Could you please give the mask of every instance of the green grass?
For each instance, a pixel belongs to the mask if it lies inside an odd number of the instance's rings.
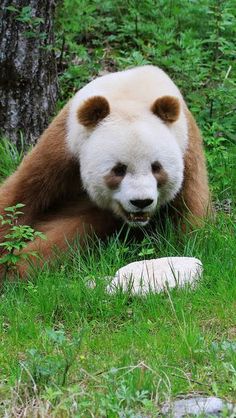
[[[131,0],[127,2],[106,0],[102,3],[97,0],[64,0],[58,10],[56,24],[56,50],[59,60],[61,98],[58,103],[59,108],[78,89],[103,70],[116,70],[139,64],[150,63],[161,66],[171,75],[182,90],[203,132],[213,198],[220,209],[214,221],[187,235],[176,233],[170,221],[165,228],[147,235],[139,243],[127,236],[124,241],[115,236],[105,243],[92,239],[82,251],[78,245],[59,257],[52,266],[34,270],[28,282],[5,283],[0,295],[0,417],[34,416],[47,417],[156,417],[164,401],[189,393],[215,395],[234,402],[236,398],[236,269],[235,258],[236,246],[235,209],[236,181],[235,158],[235,69],[233,40],[236,30],[234,17],[235,9],[233,1],[217,2],[210,0],[195,2],[184,0],[179,1]],[[204,267],[203,277],[193,291],[187,287],[159,294],[136,297],[125,293],[109,294],[105,290],[109,279],[121,266],[132,261],[167,256],[193,256],[201,259]],[[0,141],[0,182],[16,168],[23,155],[6,141]],[[91,280],[97,282],[94,288],[90,287]]]
[[[215,223],[209,223],[202,229],[185,236],[177,236],[170,222],[164,232],[145,236],[142,242],[134,242],[127,237],[125,241],[114,237],[104,244],[94,238],[83,251],[77,246],[58,258],[53,266],[36,270],[28,283],[6,283],[2,290],[0,308],[0,362],[1,366],[0,395],[0,415],[8,412],[15,416],[21,408],[29,417],[38,411],[39,416],[116,417],[135,417],[142,413],[154,417],[164,401],[171,399],[180,394],[197,393],[213,394],[234,401],[236,396],[236,280],[235,250],[236,246],[236,230],[233,217],[219,212]],[[184,255],[198,257],[203,261],[204,275],[194,291],[187,287],[160,294],[150,294],[143,297],[134,296],[121,292],[113,295],[106,293],[107,276],[112,276],[119,267],[131,261],[142,259],[148,252],[155,257]],[[97,283],[94,289],[89,286],[91,279]]]
[[[0,139],[0,156],[1,160],[0,169],[0,183],[15,170],[19,164],[22,159],[23,155],[23,142],[20,150],[16,148],[16,146],[6,139]]]

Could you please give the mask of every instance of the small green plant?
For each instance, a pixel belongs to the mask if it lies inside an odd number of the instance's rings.
[[[75,333],[71,338],[67,337],[63,329],[55,330],[50,328],[46,330],[45,338],[47,342],[50,354],[46,354],[35,348],[28,349],[26,355],[26,361],[21,363],[21,368],[26,371],[26,375],[31,377],[38,390],[46,387],[51,384],[55,384],[63,387],[66,383],[69,371],[74,363],[77,359],[81,348],[82,336],[82,332]]]
[[[19,7],[12,6],[8,6],[6,9],[10,12],[15,14],[14,15],[15,20],[25,25],[29,30],[23,32],[23,35],[27,38],[36,38],[45,39],[46,35],[46,33],[41,31],[39,33],[38,30],[37,30],[44,21],[45,20],[41,17],[35,16],[33,10],[31,6],[25,6],[21,8]]]
[[[24,253],[21,252],[27,245],[29,241],[34,241],[38,237],[45,239],[45,235],[40,232],[36,231],[31,227],[27,225],[19,225],[18,222],[19,217],[24,213],[20,209],[26,205],[19,203],[14,206],[5,208],[6,216],[0,215],[0,222],[3,227],[7,225],[9,229],[8,233],[4,237],[4,241],[0,243],[0,246],[3,251],[3,254],[0,258],[0,265],[4,265],[6,274],[10,270],[14,270],[17,263],[23,259],[27,259],[31,256],[37,256],[37,252],[31,251]]]

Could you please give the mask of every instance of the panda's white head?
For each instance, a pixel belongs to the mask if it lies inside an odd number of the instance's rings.
[[[157,208],[173,199],[180,189],[183,179],[183,153],[171,127],[177,121],[180,111],[180,104],[178,98],[167,96],[159,98],[148,106],[133,106],[133,111],[131,102],[111,108],[107,98],[100,96],[95,96],[87,99],[77,108],[77,116],[81,132],[77,153],[80,163],[83,186],[91,198],[99,207],[111,210],[116,215],[122,218],[131,225],[145,225],[155,212]]]

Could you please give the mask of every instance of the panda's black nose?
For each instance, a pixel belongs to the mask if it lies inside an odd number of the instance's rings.
[[[142,209],[146,208],[146,207],[151,205],[153,202],[153,200],[151,199],[145,199],[143,200],[140,199],[136,200],[130,200],[130,203],[134,206],[140,209]]]

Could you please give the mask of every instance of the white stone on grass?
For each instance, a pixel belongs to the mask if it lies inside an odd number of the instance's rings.
[[[202,397],[198,396],[196,397],[192,397],[188,399],[175,400],[170,404],[168,403],[163,406],[162,411],[162,416],[176,418],[182,418],[190,416],[193,417],[199,417],[201,414],[201,417],[221,417],[225,416],[230,417],[235,417],[236,410],[236,406],[223,400],[219,398],[213,397]]]
[[[191,257],[167,257],[163,258],[139,261],[131,263],[121,268],[116,272],[115,276],[108,287],[108,291],[112,293],[120,289],[124,291],[128,291],[133,294],[146,294],[149,292],[153,292],[158,293],[167,289],[175,287],[182,287],[186,284],[194,285],[199,278],[201,277],[203,269],[201,261],[199,259]]]

